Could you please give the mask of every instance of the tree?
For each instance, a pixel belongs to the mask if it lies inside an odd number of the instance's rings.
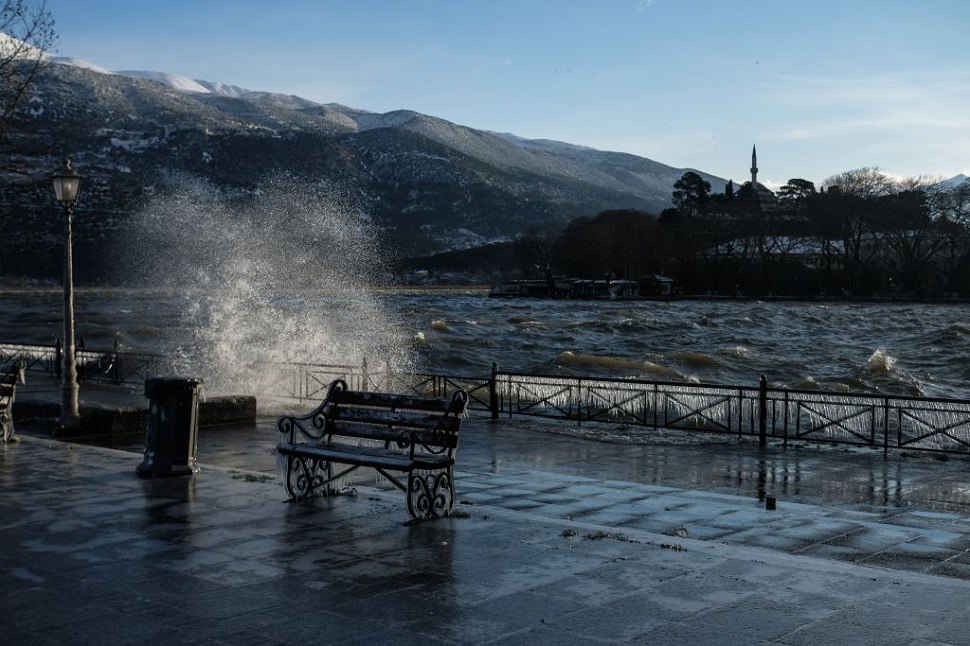
[[[11,118],[18,105],[27,94],[32,82],[47,64],[47,52],[51,50],[56,40],[54,21],[43,0],[0,0],[0,142],[4,137]]]
[[[585,217],[577,218],[569,223],[556,243],[556,266],[567,274],[577,277],[599,279],[609,276],[634,279],[649,271],[656,264],[657,228],[656,220],[647,213],[628,209],[602,212],[594,218]]]
[[[942,240],[935,259],[941,273],[946,281],[946,287],[950,292],[965,294],[970,293],[970,277],[967,273],[967,261],[970,257],[970,180],[956,186],[946,186],[938,184],[927,191],[930,214],[939,230],[939,234]]]
[[[550,283],[550,289],[553,282],[553,252],[556,236],[551,230],[537,225],[528,228],[524,236],[518,240],[515,246],[517,263],[526,267],[526,274],[537,274]]]
[[[898,268],[897,280],[899,285],[908,292],[923,296],[930,295],[934,270],[933,265],[936,257],[945,244],[942,228],[932,218],[929,210],[926,187],[908,189],[880,199],[879,209],[885,232],[884,236],[891,267]]]
[[[822,213],[827,227],[837,228],[842,247],[843,290],[854,293],[872,291],[873,286],[865,282],[875,268],[874,262],[879,252],[886,228],[880,222],[880,215],[877,206],[879,200],[898,191],[897,182],[876,167],[867,167],[844,172],[826,179],[822,184],[827,187]]]
[[[796,178],[791,178],[788,183],[780,188],[778,193],[779,197],[782,201],[798,201],[806,199],[816,194],[816,187],[812,181]]]
[[[694,172],[688,170],[674,185],[674,190],[672,196],[672,200],[676,208],[683,213],[691,216],[706,213],[707,202],[711,187],[710,183]]]
[[[864,168],[848,171],[829,177],[822,184],[828,188],[836,187],[843,195],[851,195],[866,200],[884,196],[893,193],[897,187],[895,181],[878,167],[864,167]]]

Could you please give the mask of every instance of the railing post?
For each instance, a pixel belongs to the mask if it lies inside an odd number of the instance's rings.
[[[759,446],[763,447],[766,446],[767,418],[767,390],[768,384],[766,376],[762,375],[760,379],[759,390]]]
[[[497,363],[493,362],[489,384],[489,405],[491,413],[491,419],[497,420],[499,416],[499,402],[497,390]]]
[[[888,456],[888,448],[889,426],[890,412],[889,399],[887,396],[884,400],[884,413],[883,420],[884,432],[883,436],[884,450],[884,456]]]
[[[367,359],[365,355],[362,360],[362,377],[361,375],[362,383],[361,390],[365,391],[365,392],[369,390],[369,380]]]
[[[122,361],[120,353],[120,345],[119,340],[115,337],[113,344],[111,372],[111,378],[115,384],[119,384],[123,382],[125,376],[123,372]]]
[[[582,378],[577,378],[577,396],[575,401],[577,410],[577,426],[581,426],[582,420],[582,404],[583,394],[582,392],[583,382]],[[587,407],[587,413],[589,413],[589,407]],[[572,403],[570,401],[570,406]]]
[[[57,338],[55,341],[55,351],[54,374],[55,378],[60,379],[62,374],[63,352],[61,339]]]
[[[789,402],[789,393],[788,389],[785,389],[784,394],[784,423],[783,427],[784,431],[783,442],[783,446],[787,448],[790,413]]]

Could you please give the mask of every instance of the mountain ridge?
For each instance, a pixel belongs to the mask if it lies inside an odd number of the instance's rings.
[[[283,173],[300,182],[333,187],[353,197],[353,207],[372,221],[398,257],[412,257],[511,240],[533,229],[557,231],[574,218],[613,209],[636,209],[657,214],[669,205],[673,184],[687,170],[626,154],[469,128],[407,109],[378,114],[333,103],[323,104],[296,97],[209,83],[207,92],[174,88],[173,74],[113,73],[75,62],[50,65],[16,113],[3,146],[6,160],[0,164],[0,220],[16,249],[0,256],[0,273],[54,273],[57,262],[49,241],[58,237],[50,215],[49,177],[64,157],[71,157],[84,178],[83,209],[100,214],[96,235],[78,228],[82,255],[86,244],[110,257],[114,236],[130,217],[161,191],[179,192],[178,178],[196,177],[225,199],[252,200],[273,173]],[[725,180],[701,172],[717,189]]]

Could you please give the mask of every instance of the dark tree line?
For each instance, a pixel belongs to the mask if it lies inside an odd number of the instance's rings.
[[[674,184],[672,207],[657,217],[637,210],[615,210],[573,220],[558,236],[532,231],[518,242],[518,257],[536,277],[625,278],[647,281],[655,273],[673,277],[686,294],[809,296],[858,296],[891,295],[917,297],[970,296],[970,181],[950,188],[922,178],[897,180],[875,168],[864,168],[829,177],[818,190],[810,180],[792,179],[776,193],[747,182],[736,189],[730,182],[723,192],[712,192],[709,183],[690,171]]]

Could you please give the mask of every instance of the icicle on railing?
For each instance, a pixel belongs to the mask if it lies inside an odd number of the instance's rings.
[[[585,407],[589,417],[601,417],[605,415],[615,420],[626,419],[634,420],[642,423],[654,413],[656,407],[653,390],[643,387],[633,387],[627,384],[621,384],[609,381],[595,381],[583,380],[580,395],[580,404]]]
[[[970,404],[956,404],[952,402],[943,402],[927,401],[915,406],[900,406],[893,417],[894,425],[893,432],[899,434],[898,444],[902,446],[952,452],[970,452]]]
[[[797,415],[802,414],[807,418],[808,424],[801,424],[803,436],[820,429],[826,438],[857,443],[862,439],[869,443],[880,426],[876,418],[882,416],[878,413],[883,410],[883,399],[840,395],[831,394],[800,394],[797,401],[799,405],[791,409],[790,414]],[[792,423],[796,424],[800,421],[793,418]]]
[[[736,389],[726,389],[686,385],[682,387],[666,386],[660,393],[674,419],[680,419],[679,427],[702,428],[714,428],[718,430],[734,430],[735,426],[743,424],[743,396],[739,396]]]

